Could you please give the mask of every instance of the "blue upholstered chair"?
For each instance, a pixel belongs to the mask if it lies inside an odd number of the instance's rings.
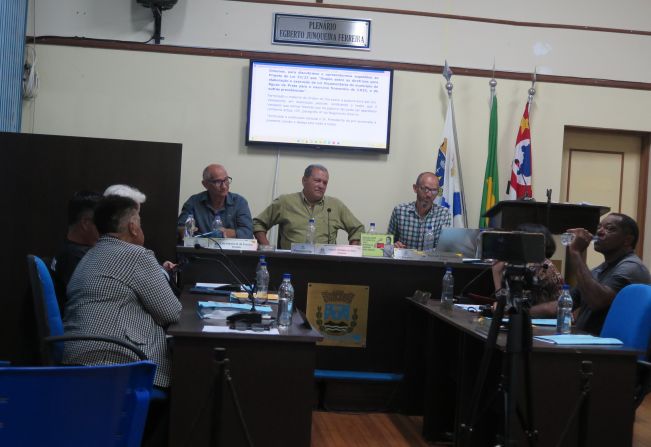
[[[600,334],[601,337],[611,337],[620,339],[628,347],[633,348],[639,351],[638,362],[638,375],[635,399],[637,406],[641,403],[651,388],[651,365],[648,361],[649,343],[651,339],[651,285],[633,284],[620,290],[612,303]]]
[[[93,334],[73,333],[64,333],[62,319],[57,300],[54,284],[49,270],[43,260],[33,255],[28,255],[27,258],[29,275],[33,298],[41,352],[42,363],[46,365],[60,365],[63,353],[63,343],[67,341],[80,340],[103,341],[121,346],[131,351],[139,360],[148,360],[146,354],[140,349],[127,341],[114,337]],[[156,387],[152,394],[152,400],[161,401],[168,399],[168,393]]]
[[[104,341],[119,345],[131,351],[141,360],[147,360],[147,356],[138,348],[130,343],[118,338],[92,334],[70,333],[64,335],[63,325],[53,281],[47,266],[39,257],[32,255],[27,255],[27,261],[38,333],[42,363],[46,365],[55,365],[60,364],[63,352],[63,342],[73,340],[83,340]]]
[[[156,365],[148,361],[113,365],[89,366],[0,367],[0,446],[96,446],[101,447],[140,446],[149,405]]]

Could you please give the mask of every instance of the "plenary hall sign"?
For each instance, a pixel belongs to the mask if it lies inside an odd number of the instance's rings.
[[[273,44],[282,44],[308,45],[369,50],[370,26],[370,20],[362,20],[283,14],[275,13],[274,18],[274,25]]]

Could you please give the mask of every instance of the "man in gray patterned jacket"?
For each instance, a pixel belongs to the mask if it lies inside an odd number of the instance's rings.
[[[143,247],[144,235],[141,228],[138,204],[133,199],[114,195],[105,197],[98,203],[94,218],[100,237],[96,245],[88,251],[78,265],[68,285],[64,319],[64,332],[80,332],[121,338],[139,347],[157,366],[154,382],[157,387],[170,387],[170,368],[165,329],[169,325],[179,320],[182,306],[171,289],[153,253]],[[97,364],[118,363],[137,360],[130,352],[121,347],[101,342],[67,342],[64,351],[64,363],[93,365]]]

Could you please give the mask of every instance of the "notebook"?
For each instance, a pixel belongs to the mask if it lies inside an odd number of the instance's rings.
[[[598,337],[587,334],[558,334],[560,335],[544,336],[535,336],[534,339],[550,343],[562,345],[621,345],[624,343],[620,340],[615,338],[606,338]]]

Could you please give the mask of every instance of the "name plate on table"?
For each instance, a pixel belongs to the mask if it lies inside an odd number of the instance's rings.
[[[338,256],[357,257],[362,257],[362,247],[359,245],[347,245],[325,244],[316,244],[315,249],[315,254]]]
[[[293,243],[291,246],[291,252],[294,253],[313,254],[337,256],[360,257],[362,256],[362,247],[358,245],[347,245],[325,244],[319,244]]]
[[[302,243],[292,243],[291,246],[291,252],[293,253],[310,254],[314,254],[315,249],[315,245],[314,244]]]
[[[184,240],[184,247],[193,247],[197,244],[204,248],[218,248],[219,245],[223,249],[256,251],[258,247],[257,240],[253,239],[222,238],[214,238],[186,237]]]
[[[362,256],[367,257],[391,257],[392,253],[387,250],[389,247],[393,245],[393,234],[388,234],[364,233],[361,236]]]

